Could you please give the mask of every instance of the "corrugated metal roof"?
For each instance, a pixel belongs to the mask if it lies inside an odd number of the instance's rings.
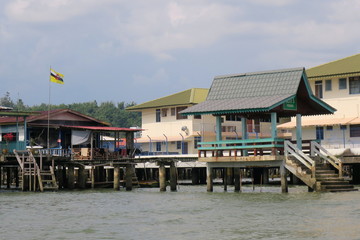
[[[206,101],[181,111],[181,113],[186,115],[203,114],[225,114],[248,113],[267,112],[296,97],[297,101],[305,101],[304,105],[310,109],[302,109],[300,113],[296,110],[279,110],[283,116],[293,116],[297,113],[308,115],[321,114],[328,114],[332,113],[336,110],[313,95],[307,80],[304,68],[292,68],[272,71],[240,74],[226,75],[215,77],[211,87]],[[300,98],[298,94],[301,90]]]
[[[78,129],[85,130],[99,131],[103,131],[120,132],[134,132],[143,131],[143,129],[129,128],[110,127],[100,126],[77,126],[65,125],[60,126],[64,128]]]
[[[198,88],[193,88],[181,92],[157,99],[133,106],[126,109],[127,110],[135,111],[150,108],[154,108],[172,106],[179,106],[183,105],[196,104],[205,101],[209,90],[208,89]]]
[[[306,70],[306,75],[307,73],[308,78],[314,78],[328,76],[336,75],[340,75],[352,73],[360,73],[360,54],[356,54],[356,55],[351,56],[334,61],[317,66]]]
[[[208,95],[207,100],[231,99],[252,97],[267,96],[295,94],[299,85],[304,68],[292,68],[294,69],[289,69],[265,72],[249,73],[238,75],[228,75],[215,77]]]

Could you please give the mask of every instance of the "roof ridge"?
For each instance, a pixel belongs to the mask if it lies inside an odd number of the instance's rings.
[[[274,73],[286,72],[297,71],[303,71],[304,69],[304,67],[298,67],[296,68],[290,68],[274,70],[264,71],[250,72],[246,73],[234,74],[228,74],[215,76],[214,79],[220,78],[233,77],[247,76],[254,75],[260,75]]]

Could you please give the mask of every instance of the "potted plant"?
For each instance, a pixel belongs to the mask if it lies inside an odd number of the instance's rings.
[[[3,137],[6,142],[6,148],[2,150],[3,152],[3,154],[7,154],[9,150],[8,151],[9,146],[9,142],[12,141],[13,141],[14,137],[15,136],[11,133],[8,133],[3,136]]]

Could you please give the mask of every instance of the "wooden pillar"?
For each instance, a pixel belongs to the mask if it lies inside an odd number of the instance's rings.
[[[83,166],[79,166],[78,173],[78,180],[77,182],[78,188],[83,189],[87,188],[86,187],[86,179],[87,179],[85,167]]]
[[[96,167],[95,166],[91,166],[90,172],[91,178],[91,188],[94,189],[95,187],[95,171]]]
[[[195,185],[199,184],[199,169],[197,168],[192,168],[191,174],[192,184]]]
[[[2,180],[3,180],[2,173],[2,167],[0,167],[0,188],[1,190]]]
[[[61,174],[62,176],[62,184],[63,188],[67,188],[67,181],[66,170],[66,166],[64,166],[63,165]]]
[[[128,152],[128,154],[133,154],[134,152],[134,132],[126,132],[126,148]],[[132,157],[134,156],[129,156]]]
[[[207,171],[207,191],[209,192],[213,192],[213,182],[212,169],[208,164],[207,162],[207,169],[206,167]]]
[[[241,118],[242,130],[242,139],[244,140],[248,139],[247,124],[247,119],[243,117]],[[242,150],[243,156],[248,156],[248,152],[247,150],[243,150],[243,152]],[[245,143],[242,144],[245,145]]]
[[[288,186],[286,172],[285,166],[284,164],[286,163],[282,163],[280,167],[280,171],[281,183],[281,188],[283,193],[287,193],[288,191]]]
[[[164,163],[160,162],[159,165],[159,181],[160,191],[166,191],[166,171]]]
[[[233,185],[234,183],[234,177],[233,168],[226,168],[227,176],[227,184],[229,185]]]
[[[134,172],[133,168],[134,169],[132,165],[130,164],[129,163],[126,167],[126,191],[131,191],[132,189],[132,181],[134,173],[133,170]]]
[[[240,168],[234,168],[234,190],[235,192],[239,192],[241,191],[240,184]]]
[[[114,166],[114,170],[113,185],[114,190],[119,190],[120,188],[119,179],[120,181],[120,167],[118,166]]]
[[[7,189],[10,189],[11,185],[11,168],[9,167],[6,168],[7,172],[6,170],[7,174]]]
[[[16,167],[14,170],[14,175],[16,187],[17,189],[19,186],[19,175],[20,167]]]
[[[301,114],[297,114],[296,117],[296,138],[297,146],[301,151],[302,149],[302,129],[301,118]]]
[[[266,185],[269,184],[269,169],[267,168],[263,168],[262,173],[262,184]]]
[[[228,179],[228,175],[227,168],[224,168],[223,171],[223,179],[224,187],[224,191],[227,191]]]
[[[170,165],[170,190],[173,191],[177,191],[177,170],[175,164],[176,163],[172,161]]]
[[[74,186],[75,179],[74,174],[74,167],[73,165],[69,165],[68,168],[68,188],[70,189],[74,189],[75,184]]]

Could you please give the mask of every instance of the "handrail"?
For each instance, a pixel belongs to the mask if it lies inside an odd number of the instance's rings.
[[[295,157],[298,160],[305,166],[312,171],[312,175],[316,174],[315,173],[315,161],[305,154],[295,145],[290,142],[291,141],[286,140],[284,143],[284,153],[286,158],[290,155]]]
[[[339,177],[342,177],[343,173],[342,172],[342,161],[336,157],[324,148],[318,143],[316,141],[312,141],[311,144],[311,155],[313,156],[317,155],[323,159],[328,162],[339,171]],[[322,154],[325,153],[326,155]]]
[[[273,142],[282,142],[285,140],[282,138],[259,138],[257,139],[246,139],[230,140],[226,140],[207,142],[200,142],[199,141],[198,146],[203,145],[211,145],[234,144],[239,144],[254,143]]]

